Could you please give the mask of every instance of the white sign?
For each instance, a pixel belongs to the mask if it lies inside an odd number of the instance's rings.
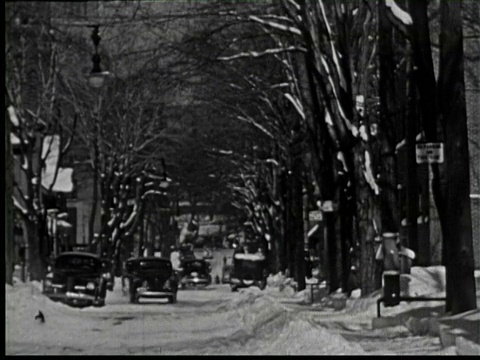
[[[443,143],[421,143],[416,145],[416,164],[427,163],[444,163],[444,154]]]
[[[333,212],[338,210],[338,204],[330,200],[326,200],[321,203],[321,209],[325,212]]]
[[[316,211],[310,211],[309,214],[309,221],[322,221],[323,219],[323,215],[322,211],[318,210],[314,210]]]

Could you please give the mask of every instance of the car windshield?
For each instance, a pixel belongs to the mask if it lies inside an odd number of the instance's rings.
[[[200,270],[204,270],[207,266],[205,262],[199,261],[191,261],[193,262],[188,262],[184,264],[184,268],[189,269]]]
[[[55,268],[65,270],[79,270],[96,272],[101,266],[101,262],[93,257],[83,256],[61,256],[56,259],[55,264]]]
[[[128,264],[127,267],[133,270],[135,269],[141,271],[153,271],[151,270],[163,272],[164,271],[170,271],[171,269],[171,265],[170,263],[166,261],[150,260],[140,260],[142,261],[137,261],[133,263]]]

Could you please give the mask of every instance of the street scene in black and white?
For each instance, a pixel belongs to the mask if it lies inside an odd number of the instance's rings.
[[[480,355],[480,1],[476,0],[194,0],[132,1],[6,1],[5,13],[5,355]]]

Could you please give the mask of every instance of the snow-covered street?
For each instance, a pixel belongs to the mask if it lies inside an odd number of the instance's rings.
[[[320,301],[313,304],[307,304],[308,293],[302,292],[296,294],[288,287],[281,291],[271,284],[264,292],[256,288],[243,289],[238,292],[231,292],[227,284],[212,285],[204,289],[178,291],[178,303],[170,304],[160,300],[131,304],[122,294],[118,277],[114,292],[108,292],[106,306],[101,308],[88,307],[80,309],[53,302],[42,295],[39,283],[25,283],[17,282],[14,286],[6,285],[6,355],[17,355],[143,355],[178,354],[189,355],[223,354],[227,355],[268,354],[289,355],[302,354],[355,355],[376,354],[424,355],[439,354],[457,354],[454,346],[443,349],[438,336],[434,336],[430,333],[414,334],[409,326],[408,314],[432,316],[441,311],[442,303],[428,303],[402,304],[393,308],[386,308],[381,312],[387,316],[405,313],[405,324],[382,329],[372,329],[372,319],[376,314],[376,297],[348,299],[345,309],[336,311]],[[420,269],[413,274],[410,290],[424,294],[437,291],[438,267],[428,271]],[[45,322],[41,323],[34,319],[40,309],[45,315]]]

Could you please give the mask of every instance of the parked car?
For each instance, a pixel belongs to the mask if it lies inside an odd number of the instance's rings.
[[[103,274],[103,278],[104,276],[106,282],[107,290],[112,291],[113,291],[114,285],[115,280],[113,270],[113,265],[110,259],[102,259]]]
[[[233,266],[230,277],[230,285],[232,291],[237,291],[238,289],[253,286],[257,286],[263,290],[266,286],[268,274],[267,263],[265,257],[261,254],[237,253],[233,257]]]
[[[178,282],[170,260],[165,258],[153,257],[140,257],[128,259],[125,264],[125,271],[123,278],[124,293],[129,295],[130,303],[138,303],[140,298],[167,298],[170,303],[176,303],[177,299]]]
[[[84,305],[103,306],[105,302],[107,286],[101,259],[97,255],[83,252],[66,252],[57,256],[54,260],[43,282],[43,293],[51,299],[55,301],[60,301],[69,305]]]
[[[210,264],[206,261],[202,259],[191,259],[182,261],[182,270],[179,275],[181,288],[184,289],[188,286],[193,286],[195,287],[199,285],[204,286],[210,285],[212,282],[211,272],[211,268]]]

